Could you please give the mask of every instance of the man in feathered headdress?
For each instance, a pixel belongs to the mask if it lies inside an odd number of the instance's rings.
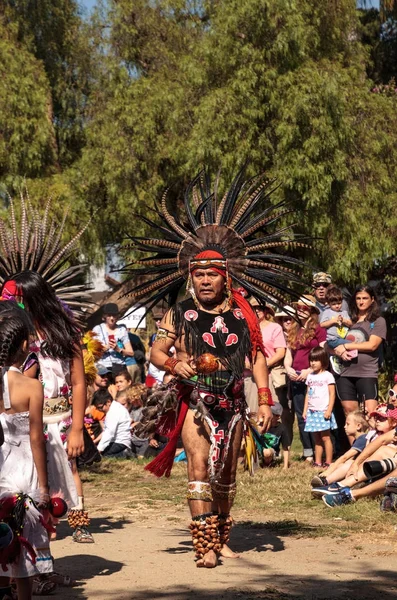
[[[257,318],[251,306],[236,288],[241,287],[256,296],[285,304],[285,294],[290,292],[288,282],[299,279],[292,269],[282,266],[281,262],[295,259],[269,253],[270,248],[299,243],[285,239],[285,228],[258,238],[269,221],[274,221],[290,211],[270,206],[252,218],[256,205],[265,198],[272,183],[260,177],[244,183],[242,169],[218,206],[216,193],[212,193],[209,178],[202,174],[192,182],[185,195],[183,225],[167,208],[164,195],[160,215],[169,227],[157,226],[164,239],[132,238],[134,248],[145,252],[156,251],[156,256],[135,261],[143,267],[131,273],[151,274],[150,282],[139,285],[132,293],[134,301],[149,308],[168,296],[171,307],[162,320],[151,353],[151,359],[156,367],[167,371],[174,379],[164,391],[155,392],[155,399],[146,407],[152,418],[150,426],[169,436],[168,446],[146,468],[158,476],[170,474],[178,439],[181,434],[188,461],[188,500],[192,517],[190,526],[198,567],[215,567],[219,556],[235,556],[228,546],[231,524],[230,511],[236,491],[236,467],[248,411],[244,397],[243,376],[246,360],[250,361],[258,390],[258,426],[263,432],[270,426],[272,398],[268,385],[268,375],[262,338]],[[187,280],[186,289],[191,294],[187,300],[175,302],[178,292]],[[173,345],[177,356],[170,358],[168,352]],[[154,225],[147,217],[142,217],[147,224]]]
[[[231,289],[227,274],[227,262],[220,252],[208,250],[198,253],[190,262],[190,275],[189,288],[191,298],[176,305],[163,318],[152,350],[151,359],[158,368],[166,370],[178,379],[177,387],[180,400],[178,425],[173,432],[169,448],[150,467],[155,473],[159,466],[162,474],[172,463],[175,449],[172,444],[180,431],[188,462],[188,499],[192,517],[191,526],[198,566],[211,567],[216,566],[218,553],[224,556],[234,555],[227,545],[231,526],[230,511],[236,491],[236,468],[242,439],[245,408],[242,376],[247,356],[253,363],[253,372],[259,391],[258,423],[265,431],[271,420],[271,399],[266,362],[263,352],[261,337],[255,314],[240,293]],[[206,535],[211,535],[211,541],[204,546],[197,537],[200,531]],[[174,344],[177,358],[169,358],[168,352]]]

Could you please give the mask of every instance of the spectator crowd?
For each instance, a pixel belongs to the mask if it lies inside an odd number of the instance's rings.
[[[268,444],[260,458],[260,466],[265,467],[280,464],[288,470],[295,418],[302,449],[301,458],[316,471],[312,480],[312,497],[323,499],[327,506],[332,507],[354,502],[361,497],[383,494],[382,510],[390,510],[397,507],[397,378],[389,392],[388,402],[379,403],[378,379],[387,333],[386,320],[381,316],[379,302],[373,288],[368,285],[358,286],[348,301],[341,289],[334,285],[330,273],[319,272],[313,275],[312,290],[291,304],[275,310],[253,298],[248,299],[258,318],[266,352],[270,387],[275,404],[272,408],[273,418],[267,437]],[[86,411],[86,426],[94,443],[103,456],[117,458],[154,457],[168,440],[153,433],[144,438],[134,433],[152,390],[166,381],[163,373],[150,363],[150,350],[157,334],[151,336],[147,353],[139,337],[118,323],[118,305],[106,304],[103,308],[103,322],[94,329],[94,333],[104,346],[104,354],[97,364],[97,376],[89,391],[90,404]],[[244,381],[247,404],[254,419],[257,408],[257,391],[248,362]],[[155,312],[154,320],[157,328],[163,315]]]

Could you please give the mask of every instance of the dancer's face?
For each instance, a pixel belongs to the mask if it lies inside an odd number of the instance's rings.
[[[200,303],[206,306],[215,306],[221,303],[225,297],[225,278],[214,270],[210,269],[195,269],[192,275],[192,282],[196,296]]]

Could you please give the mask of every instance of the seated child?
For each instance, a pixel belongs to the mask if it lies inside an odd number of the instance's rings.
[[[326,301],[329,307],[324,310],[320,317],[320,326],[327,329],[327,343],[332,349],[342,344],[345,344],[352,322],[347,311],[342,310],[343,295],[341,290],[336,286],[332,285],[328,287],[326,294]],[[338,373],[337,367],[339,359],[335,357],[332,357],[331,363],[334,368],[334,363],[336,363],[334,370]],[[350,359],[357,357],[359,351],[353,350],[349,352]]]
[[[98,449],[104,457],[123,458],[127,458],[131,456],[131,437],[130,428],[131,420],[127,409],[121,403],[112,400],[111,394],[106,390],[99,390],[94,394],[92,402],[94,406],[105,413],[104,429],[100,440],[98,444]]]
[[[361,411],[354,411],[347,415],[344,429],[347,436],[354,436],[355,440],[349,450],[341,456],[326,469],[318,475],[314,476],[311,482],[312,488],[312,497],[321,497],[324,493],[324,486],[327,486],[342,479],[346,476],[353,462],[364,449],[368,442],[368,438],[367,433],[369,426]],[[317,489],[319,486],[320,490]]]
[[[375,417],[377,429],[381,434],[377,438],[370,442],[352,464],[345,478],[325,488],[324,493],[322,497],[325,504],[330,507],[339,506],[356,501],[355,495],[350,488],[362,482],[366,482],[372,478],[368,471],[368,463],[375,461],[386,461],[390,469],[393,469],[394,461],[386,459],[394,459],[397,453],[397,438],[395,435],[395,429],[397,425],[397,409],[389,410],[388,405],[378,405],[378,408],[370,415]],[[360,493],[360,498],[364,495]]]
[[[283,453],[283,469],[289,469],[289,462],[290,442],[288,432],[284,424],[281,423],[281,417],[283,409],[280,403],[276,402],[271,408],[272,414],[272,418],[271,425],[267,433],[271,434],[276,437],[275,442],[272,448],[265,448],[262,453],[263,457],[263,461],[261,466],[270,466],[275,464],[281,460],[280,451],[280,446],[282,447]]]

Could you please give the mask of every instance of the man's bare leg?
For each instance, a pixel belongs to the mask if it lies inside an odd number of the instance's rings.
[[[212,484],[213,498],[212,508],[214,512],[218,512],[221,515],[229,515],[234,501],[237,464],[240,451],[243,431],[243,422],[241,419],[235,427],[232,436],[226,461],[220,478],[218,482],[220,486]],[[241,555],[232,551],[227,543],[222,543],[220,555],[225,558],[237,558]]]
[[[208,459],[210,447],[210,440],[208,432],[203,422],[195,417],[192,410],[188,410],[182,430],[182,440],[187,458],[188,482],[196,482],[209,483],[208,472]],[[212,513],[212,507],[211,500],[195,499],[189,497],[188,501],[192,519],[200,515]],[[216,552],[211,549],[200,559],[196,563],[197,567],[211,568],[216,567],[218,561]],[[197,497],[201,495],[205,498],[205,494],[198,494],[192,494]]]

